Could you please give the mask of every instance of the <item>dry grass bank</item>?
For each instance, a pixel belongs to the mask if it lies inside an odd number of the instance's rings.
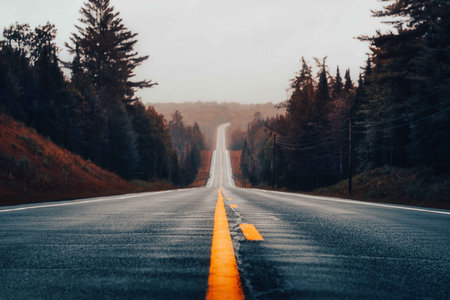
[[[197,175],[194,181],[189,187],[200,187],[205,186],[207,181],[209,177],[210,166],[211,164],[212,151],[210,150],[202,150],[201,153],[201,160]]]
[[[91,162],[83,159],[79,156],[58,146],[46,138],[40,135],[33,129],[5,115],[0,115],[0,205],[9,205],[57,200],[83,198],[137,192],[160,190],[173,188],[170,184],[159,182],[137,182],[133,184],[126,181],[120,177],[99,167]]]
[[[375,202],[383,202],[410,205],[437,208],[450,209],[450,178],[443,176],[435,176],[432,171],[426,168],[402,169],[385,166],[381,168],[369,171],[356,175],[353,179],[353,184],[352,195],[348,195],[348,182],[345,180],[335,185],[315,190],[313,194],[355,199],[359,200]]]

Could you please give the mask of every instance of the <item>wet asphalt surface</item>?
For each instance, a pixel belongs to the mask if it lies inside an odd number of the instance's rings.
[[[0,299],[204,299],[207,291],[215,208],[222,170],[223,192],[232,199],[225,201],[230,230],[244,294],[249,299],[359,299],[363,298],[394,299],[448,299],[450,295],[450,211],[426,209],[394,205],[380,206],[354,201],[236,188],[230,179],[229,160],[223,146],[223,128],[221,126],[210,179],[207,187],[203,188],[128,195],[0,208]],[[242,223],[254,224],[264,238],[264,241],[247,241],[238,227]],[[237,204],[238,208],[230,208],[228,204]]]

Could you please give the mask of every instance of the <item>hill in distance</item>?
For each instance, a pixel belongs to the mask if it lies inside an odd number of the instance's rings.
[[[261,104],[244,104],[233,102],[226,102],[222,103],[212,102],[202,102],[169,103],[150,103],[158,112],[164,115],[167,120],[171,120],[171,115],[177,110],[182,114],[185,124],[192,124],[196,121],[199,125],[201,130],[205,135],[207,146],[211,147],[214,143],[214,138],[217,126],[223,123],[230,122],[233,128],[239,127],[246,131],[248,123],[253,120],[255,113],[259,112],[263,118],[271,117],[285,113],[285,109],[279,109],[275,107],[276,104],[270,102]]]

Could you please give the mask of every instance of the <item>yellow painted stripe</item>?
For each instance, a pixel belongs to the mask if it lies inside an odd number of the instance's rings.
[[[221,151],[220,154],[220,186],[222,186],[223,180],[223,156],[222,152],[224,151]]]
[[[211,252],[211,258],[209,279],[208,282],[209,286],[206,299],[244,299],[243,293],[231,238],[222,194],[220,188],[218,192],[218,198],[215,211],[213,236]]]
[[[243,233],[247,240],[256,240],[254,241],[260,240],[264,240],[263,238],[253,224],[240,224],[240,227]]]
[[[230,207],[233,208],[238,208],[238,205],[234,204],[230,204]]]
[[[231,201],[233,199],[231,198],[227,198],[228,201]]]

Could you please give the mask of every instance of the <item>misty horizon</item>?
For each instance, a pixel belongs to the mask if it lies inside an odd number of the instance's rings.
[[[357,79],[369,51],[368,44],[355,40],[357,36],[374,34],[376,30],[385,28],[378,19],[372,18],[370,11],[380,9],[383,5],[376,0],[366,1],[349,0],[343,1],[286,1],[282,3],[271,1],[250,1],[243,3],[236,1],[221,2],[189,1],[154,1],[147,3],[113,0],[112,2],[127,27],[139,34],[136,49],[141,55],[150,55],[150,59],[136,70],[138,79],[149,78],[161,85],[137,93],[145,103],[162,102],[185,102],[206,101],[252,103],[281,102],[288,99],[289,80],[296,75],[302,55],[313,65],[313,57],[328,57],[329,72],[334,75],[338,64],[342,70],[350,68],[353,79]],[[69,61],[71,57],[64,46],[75,29],[83,0],[64,2],[57,1],[33,2],[19,0],[2,4],[4,8],[0,14],[3,28],[16,22],[29,23],[32,27],[50,22],[55,24],[58,31],[56,42],[61,51],[61,59]]]

